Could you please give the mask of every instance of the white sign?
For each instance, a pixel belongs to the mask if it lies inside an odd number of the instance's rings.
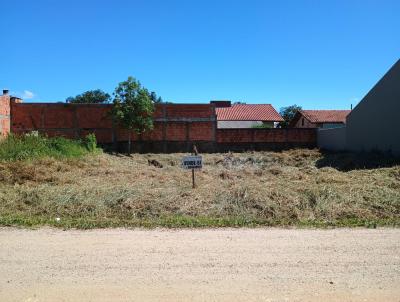
[[[202,157],[200,156],[186,156],[182,158],[182,160],[181,165],[183,169],[201,169],[202,167]]]

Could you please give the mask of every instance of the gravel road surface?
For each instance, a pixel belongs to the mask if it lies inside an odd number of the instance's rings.
[[[53,301],[277,301],[400,301],[400,229],[349,229],[315,230],[262,228],[258,229],[154,230],[136,230],[114,229],[85,231],[71,230],[65,231],[52,229],[26,230],[10,228],[0,228],[0,301],[27,301],[32,302]]]

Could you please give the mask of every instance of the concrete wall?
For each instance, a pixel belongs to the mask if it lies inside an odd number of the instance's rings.
[[[346,145],[347,149],[354,151],[370,151],[377,150],[385,152],[390,151],[396,154],[400,154],[400,128],[399,124],[400,104],[400,61],[399,59],[384,76],[368,93],[347,117],[347,123]]]
[[[321,128],[326,129],[337,128],[341,128],[345,126],[345,124],[341,123],[322,123]]]
[[[252,128],[256,126],[259,126],[264,124],[267,125],[271,128],[275,127],[274,126],[274,122],[253,121],[252,121],[218,121],[217,124],[217,128]]]
[[[343,126],[341,128],[321,129],[323,128],[318,129],[317,133],[317,137],[318,147],[322,149],[332,150],[337,151],[341,151],[346,149],[346,128],[347,127]]]

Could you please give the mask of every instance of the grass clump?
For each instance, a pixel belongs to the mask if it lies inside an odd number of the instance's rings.
[[[0,142],[0,161],[16,161],[33,159],[46,157],[57,158],[57,159],[79,157],[91,152],[97,151],[95,134],[88,135],[84,141],[67,139],[62,137],[53,137],[51,138],[41,135],[37,131],[18,136],[16,135],[10,135]]]
[[[84,142],[86,149],[90,152],[94,152],[96,150],[97,146],[97,142],[95,134],[91,133],[86,136]]]

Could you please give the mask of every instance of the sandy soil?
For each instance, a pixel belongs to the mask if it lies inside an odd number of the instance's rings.
[[[346,229],[324,230],[255,229],[175,230],[125,230],[121,229],[82,231],[65,231],[49,229],[27,230],[0,228],[0,301],[211,301],[400,301],[400,229]]]

